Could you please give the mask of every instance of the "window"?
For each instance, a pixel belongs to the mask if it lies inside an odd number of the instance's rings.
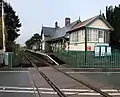
[[[70,42],[72,42],[73,41],[72,34],[70,34]]]
[[[104,42],[104,31],[103,30],[99,30],[98,32],[98,36],[99,42]]]
[[[77,30],[76,35],[76,42],[80,41],[79,40],[79,32]]]
[[[78,33],[78,42],[81,42],[81,30],[79,30]]]
[[[94,41],[92,42],[97,41],[98,41],[98,30],[94,29],[88,29],[87,32],[87,41]]]
[[[74,38],[75,42],[74,40],[75,44],[77,42],[76,39],[76,32],[74,32]]]
[[[72,35],[73,37],[73,42],[75,42],[75,32],[71,33],[74,35]]]
[[[92,41],[98,41],[98,30],[96,29],[92,29]]]
[[[78,31],[76,32],[71,33],[70,37],[71,41],[71,42],[76,43],[79,41],[79,32]]]
[[[88,29],[87,32],[87,41],[92,42],[98,42],[99,38],[104,38],[104,31],[95,29]],[[71,33],[71,37],[70,35],[71,38],[71,42],[76,43],[80,42],[84,42],[85,40],[85,30],[82,30],[78,31]]]
[[[86,41],[85,40],[85,30],[81,30],[81,35],[82,33],[81,38],[82,42]]]
[[[73,33],[71,33],[70,36],[70,42],[73,42]]]
[[[103,30],[99,30],[98,35],[99,33],[99,38],[104,38],[104,31]]]
[[[92,30],[87,30],[87,41],[92,41]]]

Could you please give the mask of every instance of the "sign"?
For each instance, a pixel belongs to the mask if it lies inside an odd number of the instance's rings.
[[[111,56],[112,52],[111,51],[111,47],[110,46],[102,45],[99,45],[95,46],[95,56],[99,56],[97,57],[102,56]]]
[[[109,44],[105,43],[100,43],[96,44],[96,46],[109,46]]]
[[[96,45],[95,50],[95,56],[99,56],[100,52],[100,47],[97,47]]]
[[[91,51],[91,46],[88,46],[87,49],[87,51]]]
[[[104,42],[104,38],[99,38],[99,42]]]
[[[111,47],[107,47],[107,55],[111,55]]]
[[[101,56],[105,56],[105,47],[101,47]]]

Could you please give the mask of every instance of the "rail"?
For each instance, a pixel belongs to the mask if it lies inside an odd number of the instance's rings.
[[[34,67],[35,67],[38,72],[46,81],[53,89],[56,93],[57,91],[57,93],[59,96],[60,97],[66,97],[65,94],[64,95],[61,91],[50,79],[41,71],[39,69],[29,57],[25,54],[25,56],[33,66]]]
[[[50,66],[56,70],[62,73],[76,81],[82,84],[95,91],[98,93],[99,93],[104,97],[112,97],[112,96],[105,92],[104,92],[97,88],[89,84],[84,82],[84,81],[76,79],[76,78],[68,74],[61,70],[57,68],[52,66],[53,65],[48,65]],[[40,61],[40,59],[32,55],[31,56]]]

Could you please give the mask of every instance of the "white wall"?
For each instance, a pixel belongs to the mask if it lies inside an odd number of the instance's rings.
[[[110,28],[100,19],[98,19],[95,21],[90,25],[89,26],[89,27],[102,29],[110,30]]]
[[[76,44],[70,44],[69,46],[69,50],[78,51],[85,51],[85,43],[81,43],[81,44],[74,45]]]
[[[42,41],[46,40],[45,39],[44,33],[42,33]]]
[[[45,50],[45,42],[42,42],[42,50]]]
[[[85,43],[82,43],[78,44],[74,45],[76,44],[70,44],[69,47],[70,47],[69,50],[76,51],[85,51]],[[91,51],[94,51],[94,46],[98,43],[87,43],[87,47],[90,46],[91,46]]]
[[[77,31],[70,34],[70,43],[76,43],[77,40],[78,40],[78,42],[85,42],[85,30],[79,30],[79,31]],[[78,37],[77,36],[78,35]],[[78,39],[77,39],[78,38]]]
[[[95,47],[97,43],[87,43],[87,47],[90,46],[91,46],[91,51],[94,51],[94,47]]]

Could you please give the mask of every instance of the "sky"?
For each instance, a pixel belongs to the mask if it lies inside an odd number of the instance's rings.
[[[65,17],[70,17],[72,22],[79,19],[79,16],[82,21],[86,19],[100,14],[100,10],[104,13],[107,5],[108,6],[113,5],[113,6],[117,5],[117,7],[120,3],[120,0],[7,0],[11,5],[16,12],[20,19],[20,21],[22,25],[21,29],[19,33],[21,34],[19,38],[15,41],[23,46],[26,40],[27,40],[35,33],[40,33],[42,25],[45,26],[55,27],[54,26],[56,21],[58,21],[58,25],[63,28],[64,24]]]

